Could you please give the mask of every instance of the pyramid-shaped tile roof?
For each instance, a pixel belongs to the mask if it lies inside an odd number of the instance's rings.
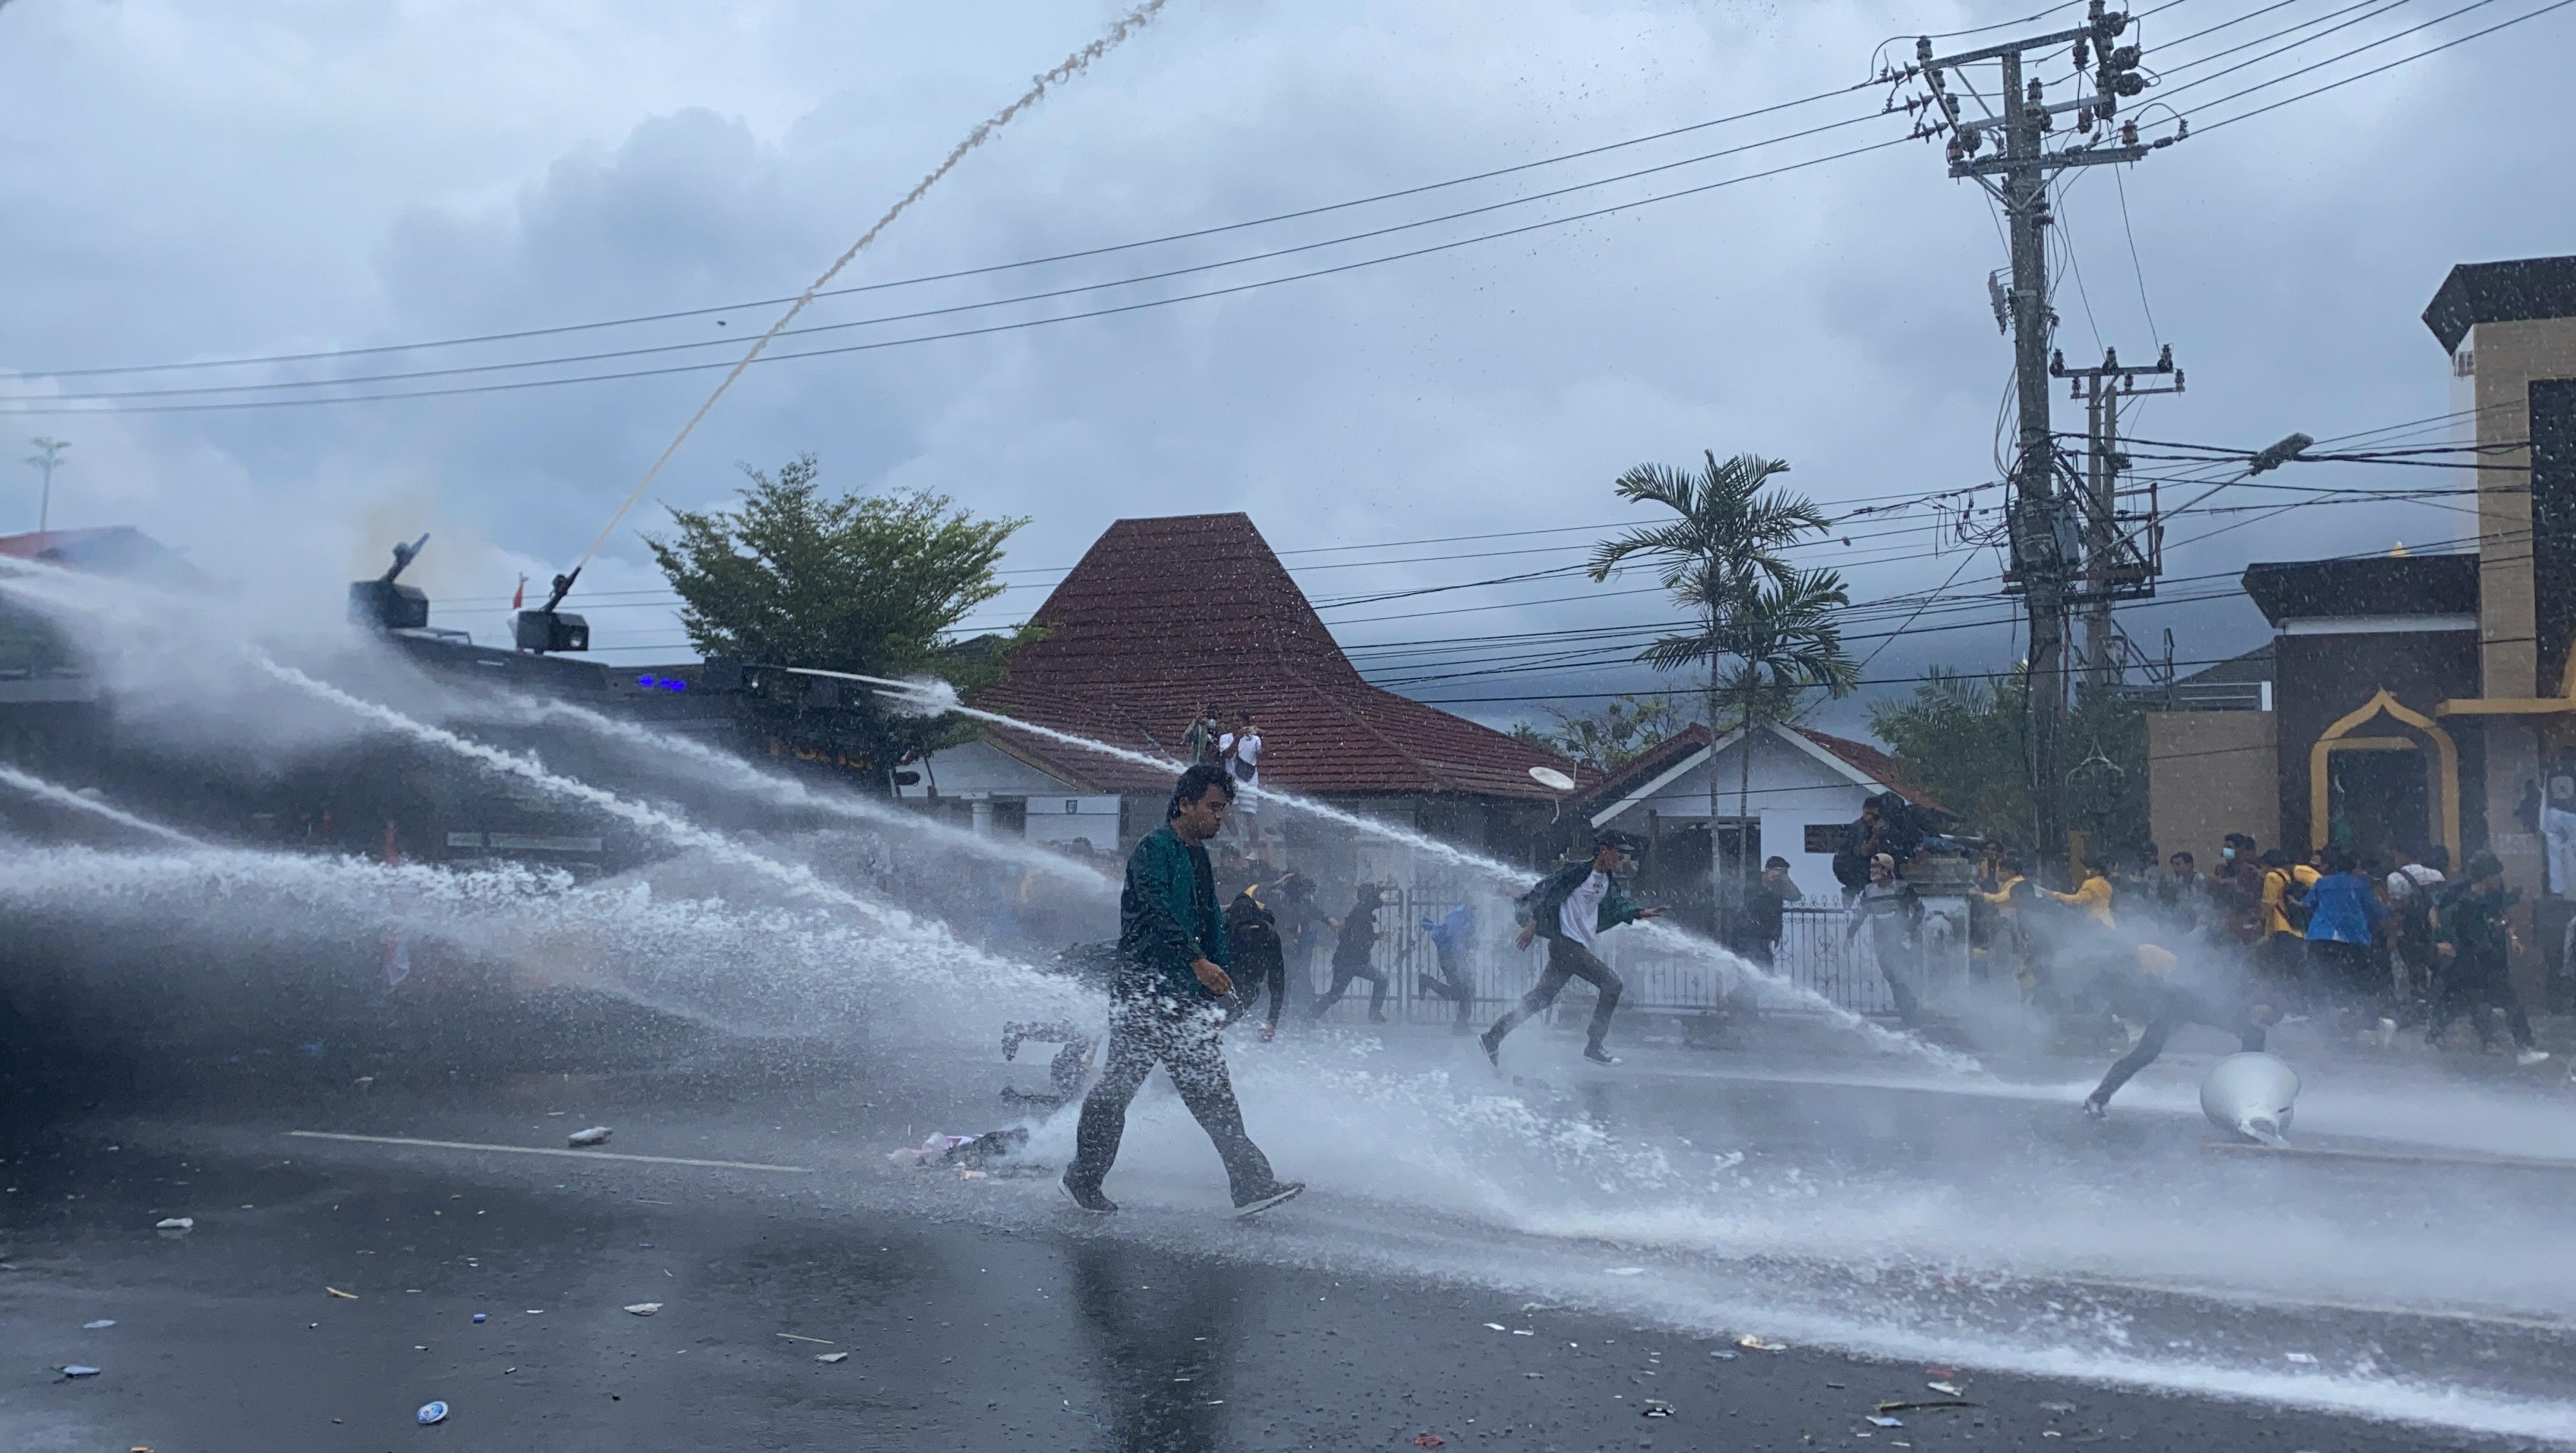
[[[1013,654],[1006,680],[976,695],[976,706],[1134,751],[1175,758],[1198,707],[1213,701],[1229,724],[1237,708],[1255,712],[1264,741],[1263,781],[1284,790],[1327,796],[1454,794],[1537,802],[1555,795],[1528,774],[1536,766],[1590,779],[1569,762],[1508,735],[1370,685],[1350,662],[1247,514],[1230,513],[1118,520],[1109,527],[1031,618],[1048,633]],[[1170,775],[1008,728],[993,728],[994,745],[1062,778],[1104,792],[1167,787]]]

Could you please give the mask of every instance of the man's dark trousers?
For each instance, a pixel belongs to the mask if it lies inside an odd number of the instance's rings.
[[[1571,978],[1581,978],[1595,986],[1598,996],[1588,1029],[1588,1043],[1600,1048],[1624,987],[1618,975],[1590,951],[1568,937],[1551,937],[1549,943],[1546,968],[1530,992],[1487,1031],[1488,1041],[1498,1043],[1521,1023],[1552,1005]]]
[[[1205,998],[1188,1003],[1157,987],[1123,984],[1112,992],[1108,1054],[1104,1072],[1084,1100],[1077,1131],[1077,1155],[1067,1174],[1068,1183],[1090,1191],[1098,1189],[1117,1156],[1129,1103],[1158,1062],[1166,1068],[1184,1103],[1213,1142],[1225,1166],[1234,1202],[1240,1205],[1268,1193],[1275,1185],[1272,1166],[1246,1133],[1223,1055],[1220,1034],[1224,1019],[1221,1001]]]

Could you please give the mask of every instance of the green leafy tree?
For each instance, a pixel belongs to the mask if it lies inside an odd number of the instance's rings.
[[[977,519],[944,496],[923,492],[826,497],[810,453],[771,474],[744,465],[749,480],[735,509],[701,511],[670,509],[676,536],[646,540],[682,605],[681,622],[692,644],[706,656],[902,679],[934,676],[966,691],[998,679],[1020,633],[958,646],[950,632],[975,608],[1004,592],[995,574],[1007,540],[1027,522],[1021,518]],[[775,681],[770,702],[775,727],[828,744],[857,747],[874,762],[948,745],[972,735],[958,719],[890,716],[871,693],[844,693],[844,707],[822,718],[801,708],[802,677]]]
[[[2028,687],[2017,678],[1995,681],[1934,667],[1906,699],[1875,703],[1870,710],[1871,732],[1888,745],[1904,773],[1961,817],[1960,830],[2010,843],[2030,843],[2034,827],[2030,780]],[[2066,739],[2076,760],[2068,772],[2072,825],[2085,832],[2090,850],[2117,856],[2141,853],[2148,843],[2145,708],[2111,691],[2081,691],[2066,726]]]
[[[1571,714],[1550,706],[1545,708],[1556,724],[1550,728],[1523,722],[1512,729],[1515,738],[1602,772],[1613,771],[1683,728],[1687,719],[1671,696],[1658,693],[1621,696],[1599,709]]]
[[[1837,571],[1796,568],[1783,553],[1809,534],[1826,532],[1831,522],[1811,500],[1769,486],[1789,464],[1747,453],[1722,462],[1706,450],[1704,468],[1692,471],[1652,463],[1631,468],[1614,486],[1624,501],[1665,507],[1673,517],[1596,544],[1589,572],[1603,581],[1632,561],[1651,565],[1675,603],[1694,619],[1695,629],[1661,636],[1639,658],[1660,671],[1705,669],[1708,718],[1714,729],[1726,704],[1747,730],[1747,750],[1739,752],[1739,820],[1749,820],[1750,730],[1771,719],[1786,699],[1817,688],[1839,698],[1856,686],[1858,669],[1844,648],[1837,615],[1850,601]],[[1712,890],[1725,901],[1715,837],[1720,789],[1709,774]],[[1738,854],[1746,886],[1754,872],[1753,853]]]

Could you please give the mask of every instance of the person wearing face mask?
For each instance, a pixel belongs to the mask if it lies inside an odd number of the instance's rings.
[[[2262,941],[2263,927],[2261,908],[2263,870],[2257,860],[2255,840],[2249,835],[2233,832],[2225,837],[2219,867],[2207,878],[2211,900],[2221,932],[2238,942],[2249,945]]]

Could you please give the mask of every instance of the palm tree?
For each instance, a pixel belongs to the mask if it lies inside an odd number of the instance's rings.
[[[1836,613],[1850,603],[1837,571],[1797,569],[1782,553],[1803,537],[1830,529],[1830,519],[1809,499],[1767,488],[1772,477],[1789,471],[1787,462],[1744,453],[1722,463],[1707,450],[1705,468],[1694,472],[1651,463],[1630,469],[1614,486],[1624,501],[1667,507],[1674,519],[1637,528],[1594,546],[1589,574],[1603,581],[1633,559],[1652,563],[1675,602],[1698,618],[1696,633],[1665,635],[1646,647],[1638,659],[1663,672],[1704,665],[1707,674],[1708,724],[1714,753],[1721,696],[1734,701],[1743,734],[1739,757],[1739,823],[1749,822],[1749,775],[1755,729],[1801,691],[1820,688],[1839,698],[1856,686],[1858,669],[1844,649]],[[1712,900],[1724,899],[1717,848],[1718,790],[1713,770],[1708,776]],[[1755,869],[1749,844],[1739,828],[1739,869],[1747,885]]]

